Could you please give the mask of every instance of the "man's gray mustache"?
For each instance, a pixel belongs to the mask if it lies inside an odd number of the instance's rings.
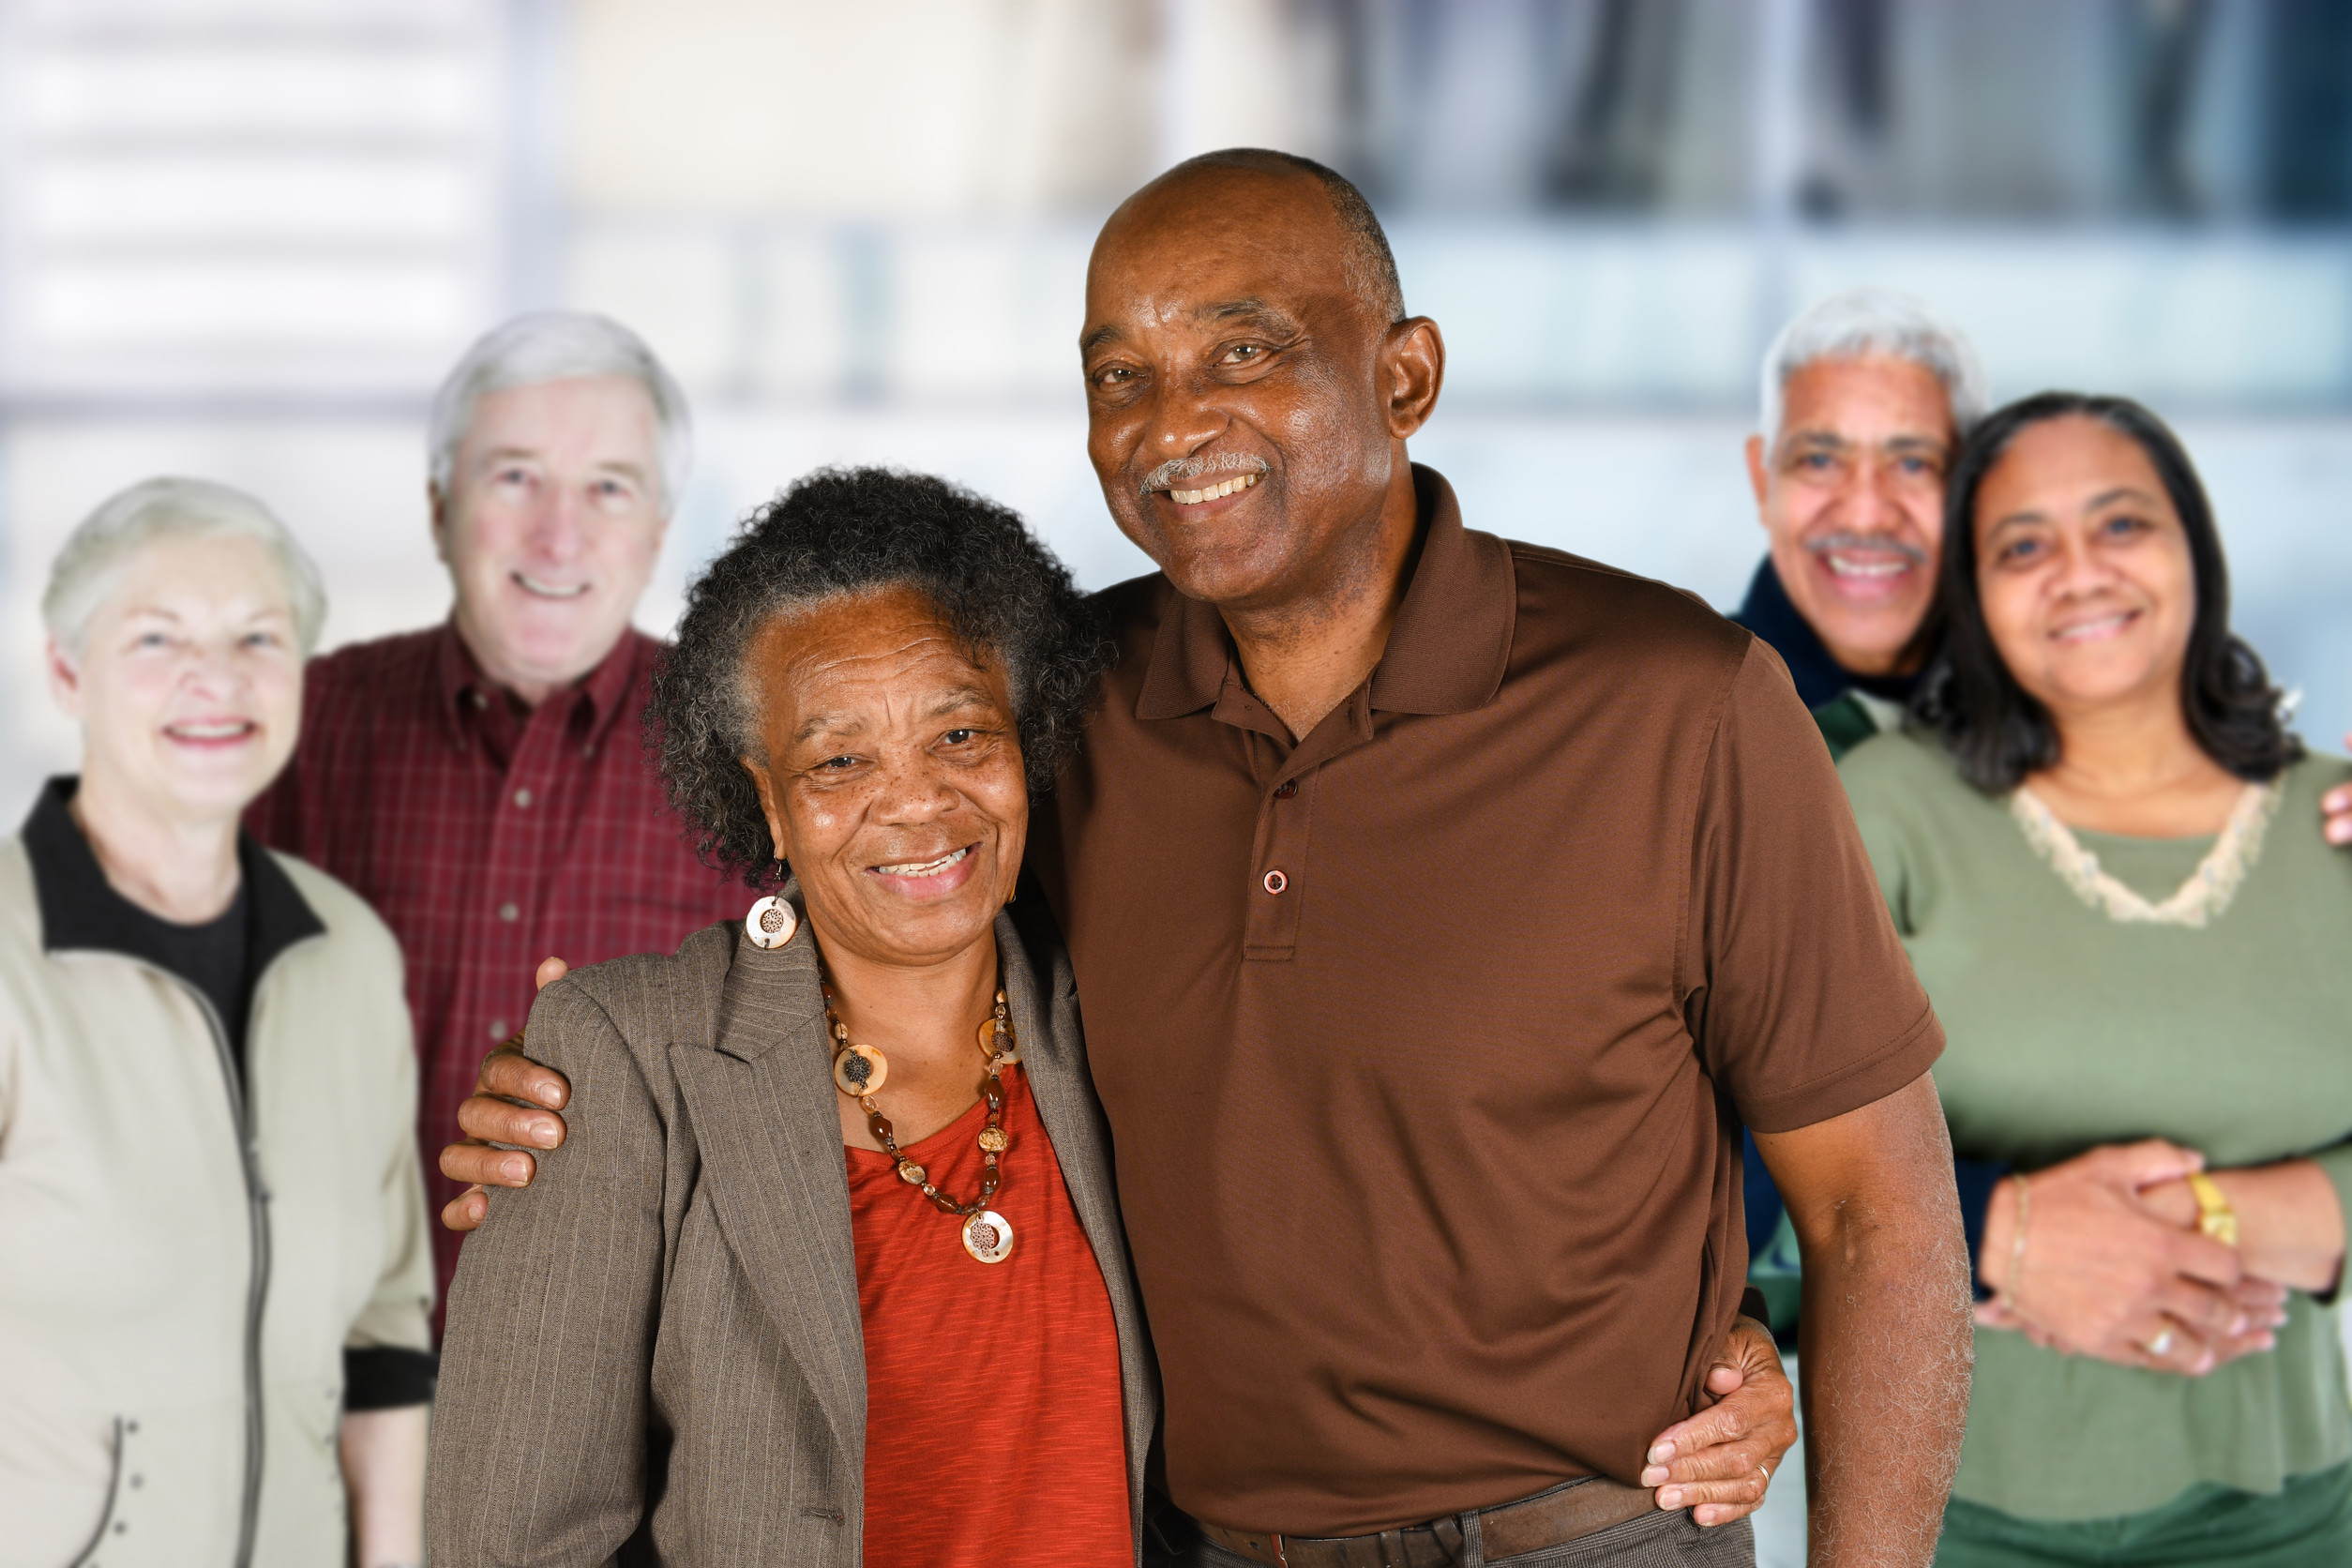
[[[1243,453],[1221,453],[1208,458],[1171,460],[1153,469],[1138,485],[1139,492],[1147,496],[1153,491],[1171,488],[1183,482],[1199,480],[1213,475],[1266,473],[1270,467],[1263,460]]]
[[[1870,550],[1898,553],[1917,565],[1924,565],[1928,558],[1926,551],[1917,546],[1885,534],[1837,533],[1804,540],[1804,548],[1815,554],[1844,550]]]

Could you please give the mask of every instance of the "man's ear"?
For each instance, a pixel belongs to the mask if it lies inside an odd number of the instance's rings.
[[[1753,490],[1760,514],[1766,500],[1769,482],[1769,474],[1765,460],[1764,437],[1760,434],[1751,434],[1745,444],[1745,458]]]
[[[429,482],[428,490],[429,506],[429,523],[437,557],[445,565],[449,563],[447,501],[439,486]]]
[[[83,717],[83,693],[78,665],[53,637],[46,641],[45,662],[53,695],[60,709],[77,721]]]
[[[1441,389],[1445,362],[1445,350],[1438,324],[1427,317],[1414,317],[1388,327],[1381,357],[1388,422],[1393,439],[1403,440],[1417,432],[1433,414]]]

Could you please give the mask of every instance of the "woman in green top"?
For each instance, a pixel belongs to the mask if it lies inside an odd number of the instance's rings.
[[[2352,1189],[2352,863],[2299,827],[2348,765],[2303,754],[2257,657],[2228,632],[2225,566],[2208,504],[2184,451],[2156,417],[2129,401],[2051,393],[2000,410],[1978,428],[1949,485],[1942,588],[1950,641],[1909,730],[1862,745],[1841,769],[1888,902],[1950,1040],[1936,1075],[1958,1154],[2008,1167],[1981,1229],[1978,1362],[1967,1436],[1939,1564],[2352,1564],[2352,1416],[2331,1302],[2344,1265],[2345,1197]],[[2162,1226],[2173,1267],[2157,1278],[2121,1267],[2113,1237]]]

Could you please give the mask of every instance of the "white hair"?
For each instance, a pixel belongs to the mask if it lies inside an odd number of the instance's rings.
[[[568,379],[618,376],[634,380],[645,390],[656,413],[660,462],[661,509],[665,517],[674,508],[686,478],[691,450],[690,414],[682,389],[638,335],[605,316],[577,311],[541,311],[519,316],[490,330],[471,346],[436,392],[430,411],[429,433],[430,484],[438,494],[448,496],[457,453],[481,396],[491,392]]]
[[[294,620],[298,648],[306,658],[315,647],[327,611],[326,596],[317,566],[281,521],[260,500],[234,488],[206,480],[170,476],[148,479],[106,500],[72,532],[53,561],[41,606],[47,630],[59,646],[79,656],[91,620],[140,550],[168,539],[236,536],[261,542],[279,571]]]
[[[1817,361],[1879,355],[1911,362],[1935,374],[1945,389],[1956,432],[1964,438],[1990,409],[1989,390],[1981,360],[1968,339],[1921,299],[1888,290],[1863,287],[1847,290],[1817,303],[1784,326],[1766,353],[1761,377],[1760,429],[1769,443],[1779,440],[1785,385],[1798,371]]]

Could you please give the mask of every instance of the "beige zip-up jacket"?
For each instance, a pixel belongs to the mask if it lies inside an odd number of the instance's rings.
[[[0,1568],[334,1568],[347,1560],[347,1528],[338,1443],[346,1347],[429,1348],[432,1276],[415,1128],[416,1073],[398,948],[386,927],[349,889],[302,862],[247,847],[244,858],[258,971],[240,1087],[216,1011],[192,986],[59,914],[61,894],[36,882],[56,861],[34,835],[0,844]]]

